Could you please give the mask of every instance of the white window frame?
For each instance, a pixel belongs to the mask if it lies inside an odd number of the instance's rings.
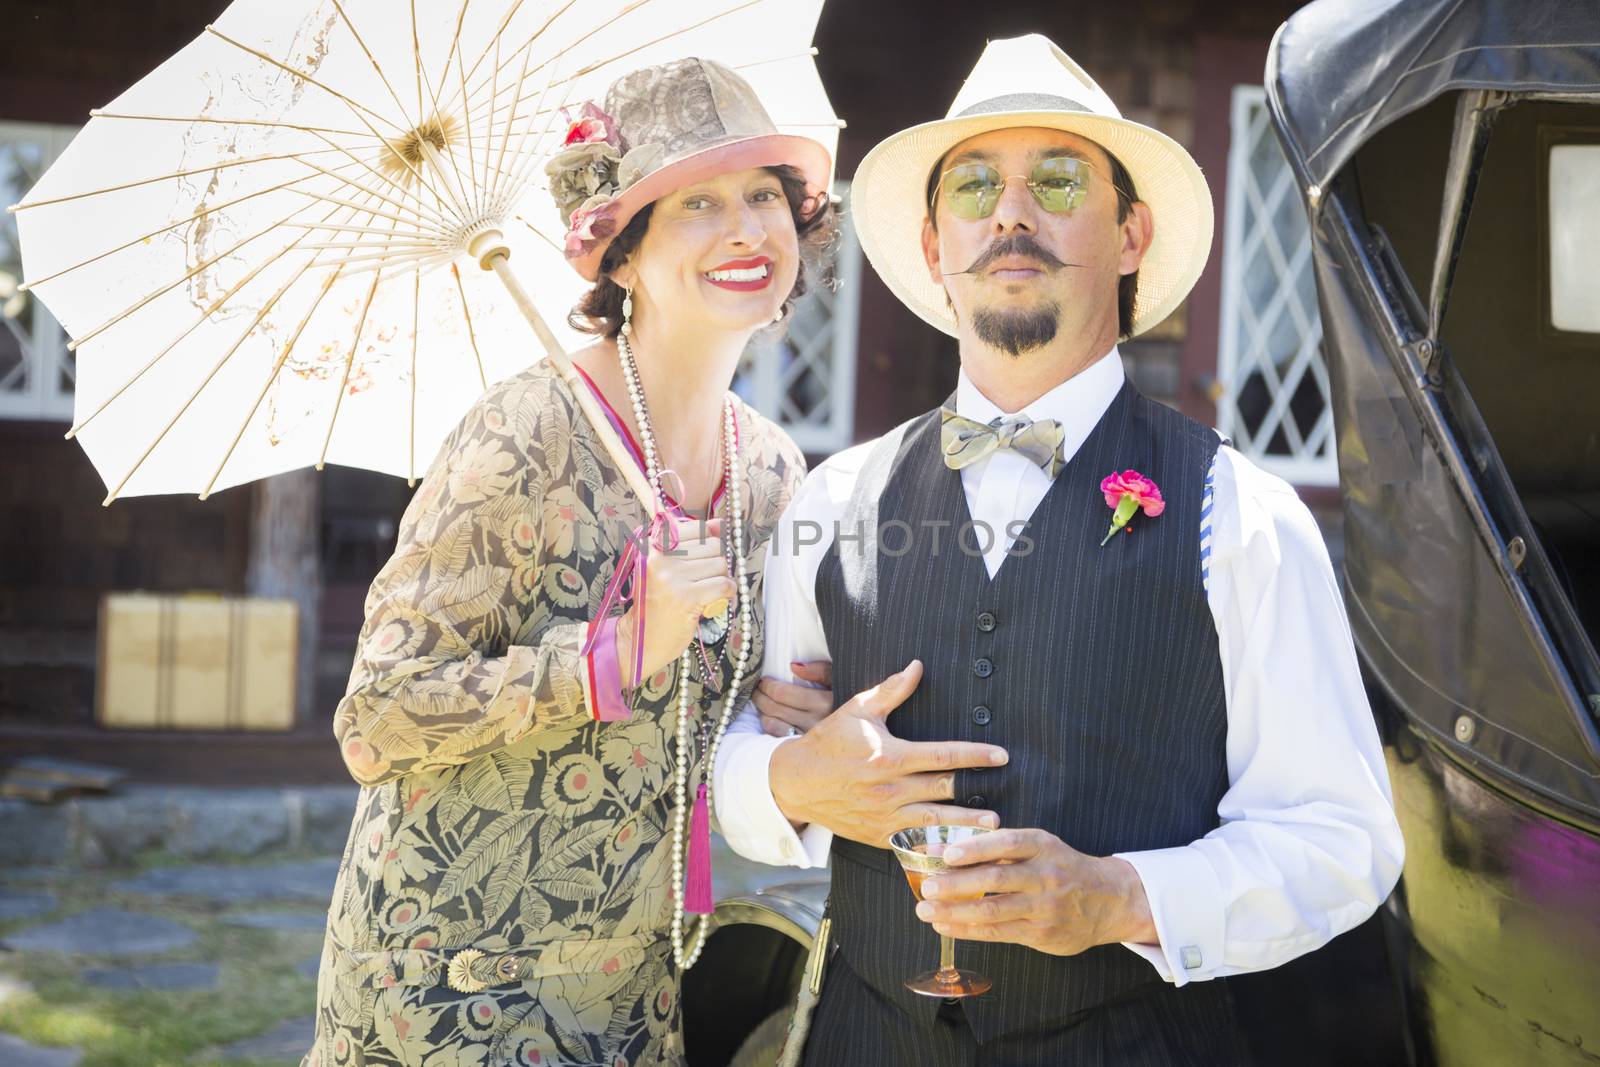
[[[0,389],[0,419],[38,421],[71,421],[73,417],[73,391],[61,385],[61,371],[64,367],[71,378],[73,367],[66,347],[67,341],[65,333],[41,301],[36,297],[29,302],[29,337],[21,344],[26,357],[22,366],[28,386],[20,390]],[[80,128],[74,126],[0,121],[0,141],[30,141],[43,146],[43,166],[47,169],[65,149]],[[19,199],[27,193],[26,189],[16,191]],[[10,216],[6,223],[14,228],[14,216]],[[3,322],[0,329],[8,328]]]
[[[1321,347],[1322,331],[1318,306],[1303,308],[1293,285],[1283,285],[1264,309],[1246,306],[1244,282],[1246,268],[1255,256],[1270,256],[1279,275],[1291,278],[1309,263],[1312,245],[1308,225],[1302,227],[1286,249],[1280,235],[1267,225],[1252,225],[1258,219],[1270,220],[1285,196],[1299,198],[1298,184],[1287,161],[1270,189],[1258,190],[1249,165],[1252,147],[1260,137],[1273,138],[1262,85],[1237,85],[1232,91],[1218,355],[1218,379],[1223,388],[1218,404],[1218,427],[1246,457],[1297,486],[1338,486],[1337,450],[1332,418],[1331,388]],[[1299,369],[1314,376],[1326,401],[1321,417],[1303,442],[1288,410],[1294,389],[1274,387],[1278,371],[1262,350],[1280,316],[1288,314],[1301,321],[1301,346],[1287,366],[1287,376],[1300,383]],[[1261,364],[1273,396],[1268,414],[1252,440],[1238,410],[1239,390]],[[1266,453],[1266,448],[1281,423],[1289,443],[1290,455]]]
[[[806,368],[806,361],[815,362],[815,354],[805,353],[786,369],[778,358],[771,358],[770,346],[783,341],[756,341],[742,373],[749,403],[783,428],[806,454],[825,455],[849,447],[853,438],[855,407],[857,350],[863,265],[862,256],[848,209],[840,214],[834,264],[837,288],[829,294],[814,283],[802,301],[828,300],[831,305],[830,329],[826,332],[828,410],[825,422],[797,421],[792,417],[787,391]],[[849,182],[835,182],[836,191],[846,205],[849,201]]]

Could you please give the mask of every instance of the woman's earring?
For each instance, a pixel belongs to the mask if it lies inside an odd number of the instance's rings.
[[[786,307],[781,304],[773,320],[774,323],[781,323],[785,317]]]
[[[624,288],[625,297],[622,306],[623,319],[621,328],[621,332],[625,334],[631,334],[631,318],[633,311],[632,288]]]

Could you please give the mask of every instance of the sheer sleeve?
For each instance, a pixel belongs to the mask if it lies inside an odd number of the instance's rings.
[[[573,411],[548,389],[524,382],[499,386],[478,403],[446,441],[402,520],[397,548],[372,585],[347,692],[335,712],[335,730],[346,765],[357,782],[372,786],[409,773],[461,764],[516,741],[535,730],[571,724],[589,716],[581,647],[587,622],[554,618],[527,645],[510,643],[534,611],[541,588],[546,450],[523,444],[570,434]]]

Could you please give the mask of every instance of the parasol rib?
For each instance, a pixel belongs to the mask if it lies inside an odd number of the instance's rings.
[[[522,132],[513,160],[513,176],[510,188],[515,189],[520,187],[521,177],[525,172],[530,157],[525,153],[528,134],[540,112],[536,110],[529,118],[529,122]],[[553,77],[546,81],[540,92],[536,108],[542,108],[553,83]],[[539,138],[541,142],[553,125],[556,109],[552,109]],[[512,124],[508,123],[505,133],[505,141],[509,142]],[[499,189],[497,184],[496,193],[496,202],[498,207]],[[567,100],[564,93],[563,104]],[[526,70],[522,76],[526,78]]]
[[[343,396],[348,383],[351,370],[369,310],[380,280],[380,275],[375,275],[369,288],[360,313],[350,351],[345,363],[333,411],[320,455],[315,467],[319,471],[325,468],[326,456],[341,408]]]
[[[419,340],[419,322],[421,269],[417,268],[413,270],[414,285],[413,290],[413,309],[410,386],[410,397],[408,419],[408,450],[407,479],[408,487],[414,487],[415,483],[416,424],[417,360]]]
[[[305,315],[294,330],[274,364],[256,399],[199,498],[203,500],[207,499],[259,408],[262,401],[288,359],[300,336],[324,298],[340,275],[341,269],[337,266],[329,274]]]
[[[520,188],[529,182],[531,172],[540,166],[542,162],[541,154],[536,150],[525,155],[509,186],[512,190]],[[563,110],[576,83],[568,78],[560,102],[555,108],[549,109],[544,130],[540,134],[536,145],[544,140],[555,123],[556,118]]]
[[[382,68],[375,58],[339,0],[332,0],[335,9],[371,65],[396,105],[400,115],[411,125],[420,126],[426,117],[419,112],[413,125],[404,106]]]
[[[578,37],[579,40],[585,40],[595,36],[651,0],[635,0],[597,26]],[[569,1],[568,5],[549,19],[522,44],[517,51],[530,48],[558,17],[574,5]],[[542,70],[560,56],[559,52],[554,56],[542,62],[534,71]],[[474,97],[482,88],[484,83],[480,82],[472,91]],[[462,101],[464,109],[472,106],[470,98]],[[510,59],[505,60],[504,64],[509,64],[515,57],[515,51]],[[456,99],[452,97],[448,104],[453,105]]]
[[[403,196],[415,201],[415,207],[409,209],[423,218],[431,218],[437,224],[447,229],[459,224],[459,218],[449,218],[428,207],[419,193],[413,193],[396,181],[378,170],[370,162],[356,155],[347,148],[323,136],[323,141],[344,154],[352,161],[360,165],[376,178],[379,183],[397,191]],[[357,183],[351,183],[364,190],[368,188]],[[386,145],[384,150],[392,153],[393,149]],[[439,199],[435,192],[435,200]]]
[[[383,143],[388,140],[375,132],[365,133],[358,131],[326,127],[309,126],[273,120],[257,119],[241,119],[194,116],[147,115],[108,112],[100,109],[90,111],[90,118],[106,118],[122,120],[192,123],[203,123],[234,126],[255,126],[293,130],[298,132],[319,133],[376,140]]]
[[[301,189],[291,189],[295,193],[318,201],[346,207],[352,207],[352,202],[324,194]],[[389,213],[372,208],[370,212],[374,216],[409,226],[415,224]],[[313,224],[299,223],[286,221],[280,225],[290,228],[297,228],[320,229],[325,227]],[[361,208],[359,210],[366,211],[369,209]]]
[[[309,73],[278,60],[217,30],[213,25],[206,25],[206,32],[231,45],[311,85],[324,91],[345,103],[366,123],[368,116],[394,128],[397,133],[403,135],[409,132],[401,125],[373,110],[326,84]],[[375,128],[372,133],[378,134]]]
[[[315,263],[314,256],[267,300],[248,326],[213,366],[211,370],[169,420],[117,485],[104,500],[102,506],[108,506],[120,493],[127,483],[153,452],[222,368],[245,342],[282,297]]]
[[[476,340],[469,307],[460,271],[456,264],[451,264],[451,272],[455,279],[470,342],[480,375],[480,384],[483,389],[487,390],[487,382],[482,360]]]
[[[433,84],[430,79],[431,109],[434,115],[439,114],[439,93],[448,75],[449,66],[459,46],[462,28],[469,0],[462,0],[450,47],[445,57],[438,82]],[[427,79],[426,68],[422,65],[419,52],[418,57],[419,68],[422,72],[424,79]]]
[[[385,119],[302,71],[274,59],[217,31],[213,26],[207,26],[206,30],[218,38],[291,74],[303,79],[309,84],[321,88],[346,104],[357,118],[367,125],[372,135],[387,144],[387,139],[367,120],[366,115],[371,114],[397,129],[402,135],[408,133],[389,120]],[[395,150],[391,144],[390,150],[412,175],[438,197],[438,193],[426,181],[424,177],[401,152]],[[457,207],[465,214],[464,206],[458,203]]]
[[[228,249],[198,264],[181,277],[154,291],[83,336],[69,341],[67,347],[69,351],[75,351],[101,333],[166,293],[188,281],[246,245],[280,228],[287,228],[295,216],[311,205],[304,205],[288,215],[250,236],[238,242]],[[213,306],[206,314],[219,308],[219,304]],[[277,254],[282,255],[286,248]]]
[[[295,249],[309,234],[299,238],[259,265],[203,311],[201,315],[154,356],[86,418],[70,428],[65,436],[69,439],[74,437],[174,348],[186,338],[263,270]],[[330,211],[327,217],[331,217],[335,212]]]
[[[415,215],[421,224],[449,230],[455,225],[450,220],[426,210],[426,206],[418,197],[413,197],[384,176],[368,167],[367,169],[392,189],[399,189],[402,194],[415,201],[415,204],[395,200],[374,188],[331,172],[314,164],[300,161],[322,173],[357,191],[374,197],[398,209]],[[363,160],[354,161],[365,165]]]
[[[127,190],[146,185],[263,162],[298,160],[304,155],[327,154],[337,149],[315,149],[300,153],[286,153],[260,156],[165,174],[43,200],[18,203],[6,207],[8,213],[69,202],[89,197]]]
[[[511,126],[515,124],[516,110],[521,92],[527,76],[528,66],[532,54],[531,49],[524,52],[522,67],[512,94],[511,114],[500,143],[499,153],[494,166],[493,176],[488,179],[490,204],[497,204],[502,176],[504,172],[505,154],[511,139]],[[486,175],[488,170],[486,159]],[[517,160],[514,156],[513,163]]]
[[[563,14],[573,6],[576,0],[567,0],[566,5],[548,17],[542,25],[530,35],[516,51],[505,61],[506,65],[513,61],[518,53],[530,49],[534,42]],[[458,94],[447,99],[445,107],[453,107],[458,100],[462,101],[464,109],[470,106],[470,98],[464,99]],[[508,27],[511,15],[509,13],[496,31],[495,38],[499,39]],[[467,77],[474,75],[483,61],[484,55],[479,55]],[[474,95],[482,88],[483,83],[479,82],[472,91]],[[521,0],[517,0],[517,5],[513,8],[512,15],[521,5]],[[438,108],[437,94],[434,101],[434,108]],[[446,61],[448,66],[449,56]]]
[[[745,0],[745,2],[689,25],[644,42],[624,51],[594,62],[570,75],[568,79],[576,79],[643,50],[694,30],[758,4],[764,0]],[[637,0],[585,36],[597,34],[651,0]],[[547,60],[534,70],[542,69],[552,61]],[[491,119],[496,110],[491,100]]]
[[[411,28],[413,41],[413,56],[417,97],[417,109],[419,120],[426,115],[423,104],[423,79],[421,65],[420,40],[418,34],[416,16],[416,0],[410,0],[409,4]]]
[[[18,288],[24,290],[45,284],[74,271],[149,240],[178,227],[198,221],[210,215],[257,197],[288,188],[313,177],[308,176],[257,191],[211,207],[138,237],[106,251],[40,278],[27,281]]]

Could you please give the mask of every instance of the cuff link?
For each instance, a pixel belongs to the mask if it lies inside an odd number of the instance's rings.
[[[1203,955],[1199,946],[1189,945],[1180,948],[1180,956],[1183,967],[1187,971],[1194,971],[1200,969],[1203,964]]]

